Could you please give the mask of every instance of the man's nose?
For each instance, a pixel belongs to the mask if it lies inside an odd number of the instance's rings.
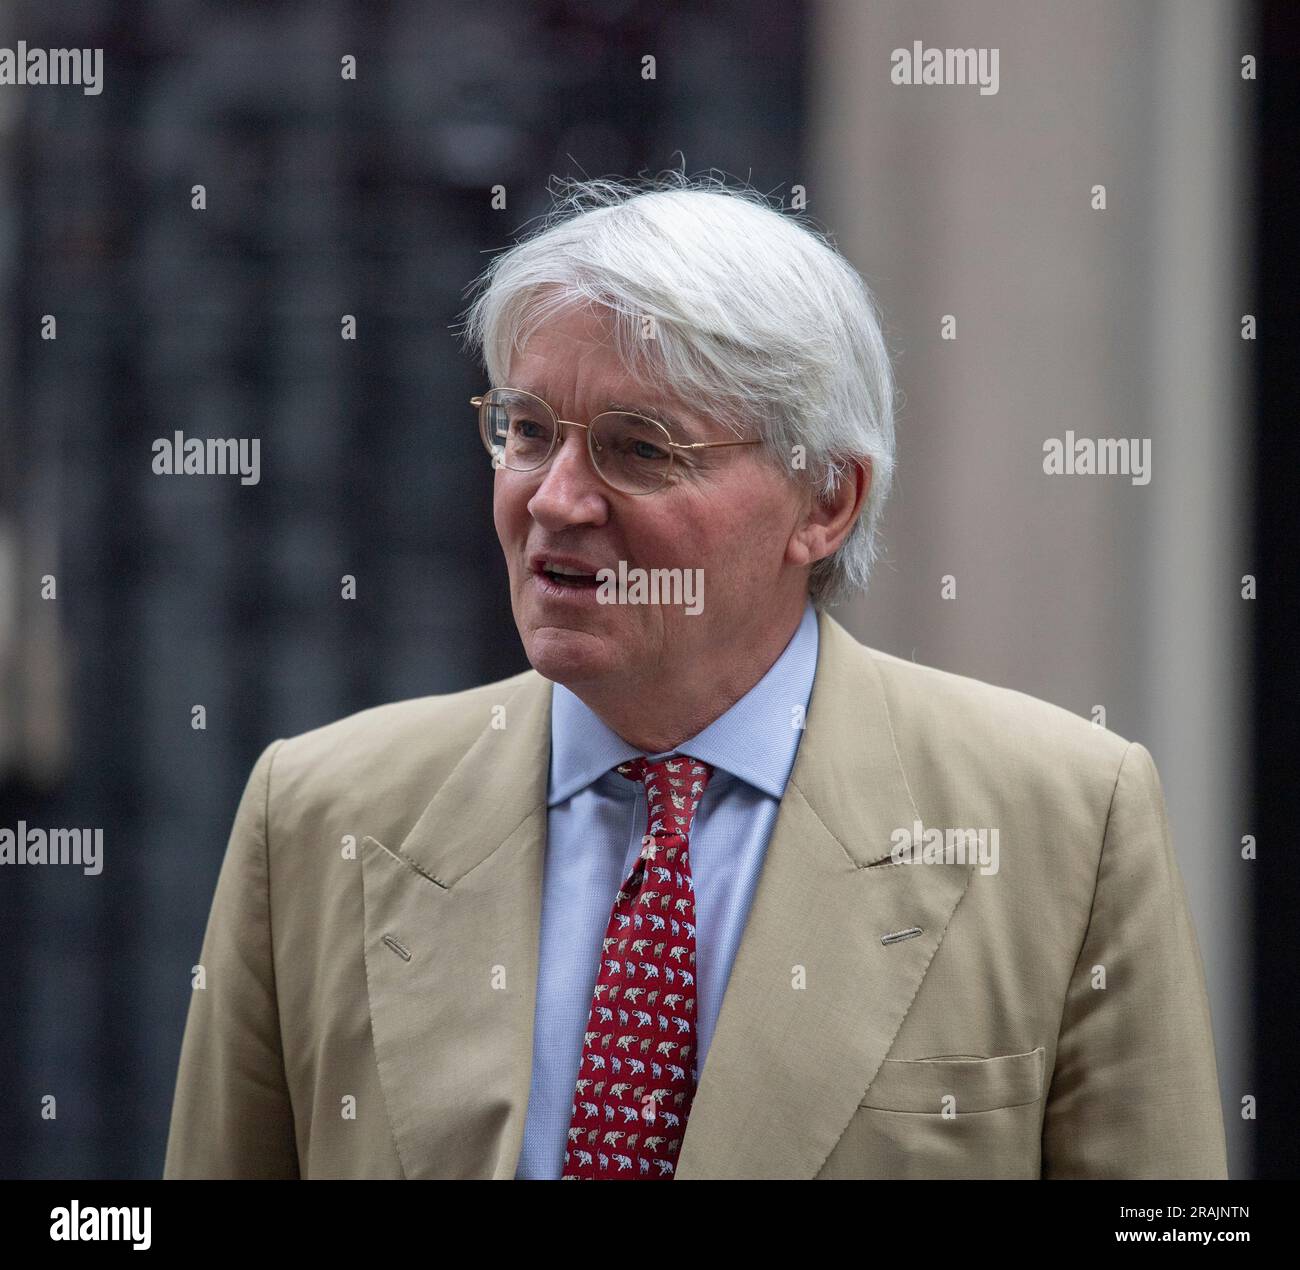
[[[528,504],[529,513],[546,528],[558,528],[575,523],[602,523],[608,512],[604,483],[594,469],[589,455],[585,429],[567,426],[563,439],[551,456],[543,472],[541,482]]]

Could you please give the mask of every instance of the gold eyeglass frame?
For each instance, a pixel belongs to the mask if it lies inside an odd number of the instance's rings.
[[[550,462],[558,446],[563,444],[564,428],[569,427],[583,428],[587,435],[587,448],[593,469],[603,482],[617,492],[630,496],[640,496],[657,493],[669,484],[676,452],[713,448],[761,444],[761,439],[688,443],[675,442],[665,426],[657,420],[626,410],[604,411],[586,424],[561,419],[545,400],[525,390],[502,387],[488,392],[507,392],[529,398],[543,407],[555,423],[550,449],[537,465],[524,469],[512,468],[497,462],[497,452],[501,448],[490,440],[487,409],[490,404],[487,394],[470,397],[470,404],[478,409],[480,437],[493,460],[494,467],[505,467],[508,471],[529,472],[540,471]],[[603,473],[597,460],[592,428],[596,422],[609,413],[638,419],[658,430],[662,435],[670,458],[661,483],[653,489],[642,491],[625,490],[614,484]]]

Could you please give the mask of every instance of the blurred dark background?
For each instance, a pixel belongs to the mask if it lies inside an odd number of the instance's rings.
[[[477,685],[524,669],[492,522],[490,470],[466,399],[485,385],[455,332],[469,282],[549,205],[552,177],[718,170],[787,202],[794,184],[880,296],[903,390],[899,479],[885,526],[888,552],[867,602],[837,616],[860,638],[894,653],[1040,694],[1080,713],[1109,702],[1115,730],[1149,744],[1162,775],[1210,981],[1233,1177],[1297,1175],[1296,917],[1300,904],[1296,613],[1296,124],[1300,116],[1298,6],[1278,0],[1095,0],[474,0],[269,3],[81,0],[56,6],[8,0],[0,9],[0,47],[102,47],[105,88],[0,87],[0,825],[102,827],[105,869],[0,868],[0,1177],[159,1177],[193,966],[236,804],[252,763],[265,744],[385,701]],[[1158,477],[1149,489],[1042,481],[1039,443],[1082,419],[1096,433],[1153,435]],[[993,99],[888,85],[888,49],[913,40],[1003,47],[1003,90]],[[260,439],[261,483],[154,476],[151,445],[175,433]],[[1095,179],[1112,185],[1114,214],[1090,220],[1084,195]],[[938,604],[936,578],[950,569],[963,575],[963,607]],[[938,315],[961,311],[963,342],[938,341]],[[1240,313],[1258,315],[1259,340],[1240,340]],[[1241,575],[1257,575],[1260,600],[1242,604]],[[1258,80],[1241,79],[1241,52],[1259,57]],[[1240,860],[1241,835],[1257,837],[1259,860]]]

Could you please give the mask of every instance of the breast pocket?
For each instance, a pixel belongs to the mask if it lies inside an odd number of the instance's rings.
[[[1042,1103],[1045,1090],[1045,1047],[1027,1052],[987,1057],[963,1056],[884,1060],[845,1132],[820,1175],[824,1177],[973,1178],[1023,1178],[1039,1176]]]

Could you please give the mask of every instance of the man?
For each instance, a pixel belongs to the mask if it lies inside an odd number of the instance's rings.
[[[750,197],[678,180],[641,189],[583,184],[538,233],[492,261],[470,313],[469,338],[483,348],[492,388],[473,403],[494,471],[494,521],[509,570],[513,613],[532,671],[467,692],[382,706],[266,749],[241,801],[215,898],[185,1038],[165,1170],[167,1176],[493,1178],[1224,1177],[1225,1147],[1203,970],[1149,752],[1048,704],[861,647],[825,610],[866,580],[893,461],[892,378],[870,295],[852,268],[817,234]]]

